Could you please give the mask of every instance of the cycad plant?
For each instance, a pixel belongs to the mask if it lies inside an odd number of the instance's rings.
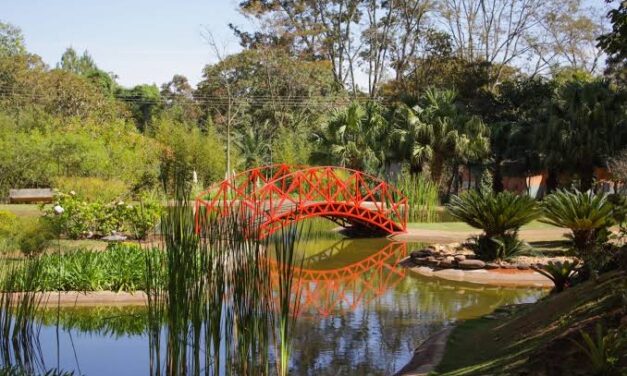
[[[538,272],[550,279],[554,284],[553,292],[562,292],[570,283],[572,279],[578,272],[579,260],[575,260],[571,262],[567,261],[563,262],[549,262],[548,264],[538,268],[533,268]]]
[[[484,230],[482,235],[472,238],[470,243],[478,257],[487,260],[493,260],[509,258],[528,247],[524,242],[518,240],[517,233],[520,227],[537,218],[539,213],[535,202],[531,197],[516,195],[510,192],[493,193],[489,192],[470,191],[458,196],[453,196],[446,206],[451,215],[473,227]]]
[[[613,224],[613,211],[614,207],[605,194],[595,194],[587,192],[559,190],[545,198],[541,206],[543,215],[543,222],[559,227],[568,228],[572,232],[568,236],[572,243],[572,248],[576,256],[583,260],[588,272],[592,271],[595,260],[595,250],[599,241],[603,239],[607,229]]]

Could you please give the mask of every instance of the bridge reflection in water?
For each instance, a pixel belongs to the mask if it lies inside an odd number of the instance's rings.
[[[366,304],[380,296],[400,282],[406,275],[405,269],[396,265],[407,256],[407,243],[401,242],[378,241],[380,248],[361,260],[353,261],[339,267],[327,267],[334,263],[334,258],[344,256],[356,243],[350,240],[340,240],[320,252],[305,258],[302,267],[296,267],[294,271],[295,284],[293,286],[292,296],[299,297],[300,312],[325,316],[341,313],[346,310],[354,310],[361,305]],[[278,284],[278,267],[274,261],[271,265],[273,282]],[[355,252],[363,256],[364,252]],[[323,270],[319,267],[327,265]]]

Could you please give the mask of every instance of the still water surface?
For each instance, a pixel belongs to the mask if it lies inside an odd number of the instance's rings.
[[[420,276],[396,265],[416,244],[397,243],[382,239],[360,239],[348,240],[326,239],[308,243],[300,248],[306,259],[300,274],[302,278],[301,314],[296,324],[290,375],[389,375],[400,369],[410,358],[414,348],[430,335],[457,320],[477,317],[489,313],[499,306],[534,301],[541,297],[546,291],[536,289],[487,287]],[[56,315],[48,315],[40,334],[41,347],[46,368],[55,367],[86,375],[149,375],[149,351],[145,310],[140,307],[100,307],[96,308],[69,308],[62,310],[59,340],[57,344]]]

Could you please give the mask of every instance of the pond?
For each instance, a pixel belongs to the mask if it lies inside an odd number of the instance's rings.
[[[389,375],[403,367],[410,359],[414,349],[430,335],[457,320],[472,318],[487,314],[499,306],[535,301],[546,293],[543,289],[487,287],[420,276],[395,264],[419,244],[395,242],[384,239],[321,239],[300,245],[299,249],[305,260],[299,273],[301,282],[300,310],[292,338],[293,350],[291,355],[290,374],[299,375]],[[64,308],[59,312],[52,310],[39,316],[43,323],[39,336],[40,352],[37,369],[60,369],[86,375],[139,375],[152,374],[146,309],[142,307],[101,307],[90,308]],[[57,331],[57,318],[60,324]]]

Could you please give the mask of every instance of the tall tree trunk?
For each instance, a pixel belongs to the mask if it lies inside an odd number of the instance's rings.
[[[495,193],[499,193],[503,191],[504,189],[503,182],[503,178],[501,168],[501,163],[502,161],[500,157],[497,157],[494,164],[493,175],[493,179],[492,186],[493,190]]]
[[[583,168],[582,168],[580,172],[580,189],[584,192],[590,190],[592,187],[594,178],[593,175],[594,168],[591,166],[587,166]]]
[[[433,160],[431,164],[431,175],[433,182],[437,184],[438,187],[440,187],[441,177],[442,177],[444,161],[442,157],[438,155],[434,155]]]
[[[556,170],[552,169],[548,169],[546,184],[546,192],[547,194],[551,193],[557,189],[558,185],[558,174]]]

